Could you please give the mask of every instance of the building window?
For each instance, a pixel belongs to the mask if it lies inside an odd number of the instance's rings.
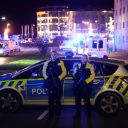
[[[116,9],[115,11],[115,15],[117,16],[118,15],[118,11]]]
[[[128,20],[127,22],[127,29],[128,27]]]
[[[49,16],[52,17],[58,17],[58,12],[56,12],[52,11],[54,12],[49,12]]]
[[[117,29],[117,22],[115,25],[115,29]]]
[[[53,18],[52,21],[52,23],[58,23],[58,19],[57,18]]]
[[[40,26],[39,27],[38,25],[37,30],[40,31]]]
[[[65,17],[66,16],[66,12],[59,12],[59,16],[61,17]]]
[[[125,28],[125,22],[123,22],[123,28]]]
[[[128,41],[128,35],[126,41],[127,43]]]
[[[123,14],[125,14],[125,7],[123,7]]]
[[[40,22],[40,20],[37,20],[38,25]]]
[[[119,29],[121,29],[121,23],[119,21]]]
[[[127,6],[127,14],[128,12],[128,4]]]
[[[40,17],[39,13],[37,16],[38,17]]]
[[[124,43],[125,39],[124,35],[123,37],[122,35],[122,43]]]
[[[49,27],[50,31],[58,31],[58,25],[50,25],[50,27],[49,25],[50,29]]]
[[[47,19],[44,19],[40,22],[43,23],[47,23]]]
[[[121,14],[121,7],[120,9],[120,16]]]
[[[42,14],[41,17],[47,17],[47,14]]]
[[[42,25],[41,27],[41,31],[46,31],[47,27],[47,25]]]

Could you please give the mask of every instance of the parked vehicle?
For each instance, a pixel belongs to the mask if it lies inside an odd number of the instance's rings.
[[[123,109],[124,104],[128,104],[128,64],[124,63],[123,61],[119,61],[107,59],[95,58],[91,57],[93,58],[90,58],[90,63],[94,66],[95,74],[96,74],[92,90],[91,99],[91,105],[95,106],[99,112],[107,114],[114,114],[118,112],[122,107]],[[0,76],[0,110],[6,112],[14,112],[18,110],[22,105],[29,104],[37,104],[48,105],[48,98],[46,92],[44,88],[44,80],[42,74],[42,68],[44,61],[42,61],[33,65],[21,70],[14,73],[6,74]],[[75,65],[80,62],[80,58],[78,57],[69,57],[67,58],[63,57],[59,58],[64,61],[64,62],[68,72],[67,76],[64,81],[63,95],[62,102],[63,105],[74,105],[75,101],[72,89],[74,83],[72,75],[73,67]]]
[[[5,56],[7,56],[12,53],[16,52],[20,52],[20,47],[18,43],[18,42],[11,40],[0,40],[0,55]]]

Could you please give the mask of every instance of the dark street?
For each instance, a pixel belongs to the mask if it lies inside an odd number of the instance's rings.
[[[55,118],[52,120],[48,120],[48,114],[47,107],[39,106],[24,106],[21,110],[15,113],[0,113],[0,116],[1,128],[6,128],[10,127],[15,128],[29,128],[27,127],[36,128],[81,128],[114,128],[112,127],[121,128],[127,128],[128,124],[127,117],[128,113],[128,109],[122,111],[115,115],[109,116],[99,114],[96,110],[95,107],[93,107],[91,113],[88,112],[87,108],[82,108],[81,115],[81,117],[79,118],[75,118],[73,117],[75,113],[75,108],[72,106],[67,106],[69,107],[64,106],[61,114],[60,118]],[[12,62],[17,60],[28,59],[41,59],[41,57],[38,51],[33,51],[29,50],[31,51],[22,52],[18,54],[9,56],[10,57],[3,58],[6,59],[5,63]],[[4,65],[3,63],[0,67],[1,67],[1,74],[9,72],[13,72],[16,70],[20,70],[18,69],[14,69],[10,67],[9,68],[9,69],[4,68],[3,69]],[[117,57],[120,56],[116,53],[111,53],[109,57],[120,59]]]
[[[17,128],[25,128],[29,127],[34,128],[43,128],[41,127],[48,128],[88,128],[114,128],[112,127],[121,128],[127,128],[128,124],[127,119],[128,110],[123,111],[115,115],[111,116],[107,116],[99,114],[95,109],[96,108],[92,108],[92,112],[90,113],[88,113],[87,108],[82,108],[81,117],[79,118],[74,118],[73,116],[75,112],[75,111],[74,107],[64,107],[61,114],[60,118],[55,118],[52,120],[48,120],[48,118],[46,114],[43,118],[41,118],[42,116],[41,115],[48,109],[41,106],[27,106],[23,108],[18,112],[13,114],[6,114],[0,113],[0,117],[1,127],[4,128],[10,127]]]

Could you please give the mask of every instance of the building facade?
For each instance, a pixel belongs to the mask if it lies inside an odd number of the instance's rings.
[[[53,6],[49,7],[41,7],[37,13],[37,35],[38,37],[42,37],[53,38],[58,35],[62,35],[67,37],[69,36],[73,36],[78,33],[80,33],[84,35],[85,36],[90,36],[103,35],[107,37],[108,36],[110,32],[109,30],[109,26],[110,18],[114,19],[113,18],[113,11],[72,11],[68,10],[68,7],[64,6]]]
[[[115,47],[118,50],[127,50],[128,48],[128,17],[127,19],[128,15],[128,0],[114,0],[114,27]]]
[[[68,35],[72,29],[73,25],[72,22],[73,24],[72,18],[73,20],[72,15],[73,17],[72,12],[70,12],[68,11],[68,7],[66,6],[50,6],[52,7],[47,6],[49,7],[44,7],[40,8],[38,12],[37,13],[37,35],[40,37],[44,37],[53,38],[58,35],[68,36]]]

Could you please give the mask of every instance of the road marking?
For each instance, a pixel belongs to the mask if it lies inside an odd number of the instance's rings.
[[[37,119],[37,120],[41,120],[48,114],[48,110],[45,110]]]

